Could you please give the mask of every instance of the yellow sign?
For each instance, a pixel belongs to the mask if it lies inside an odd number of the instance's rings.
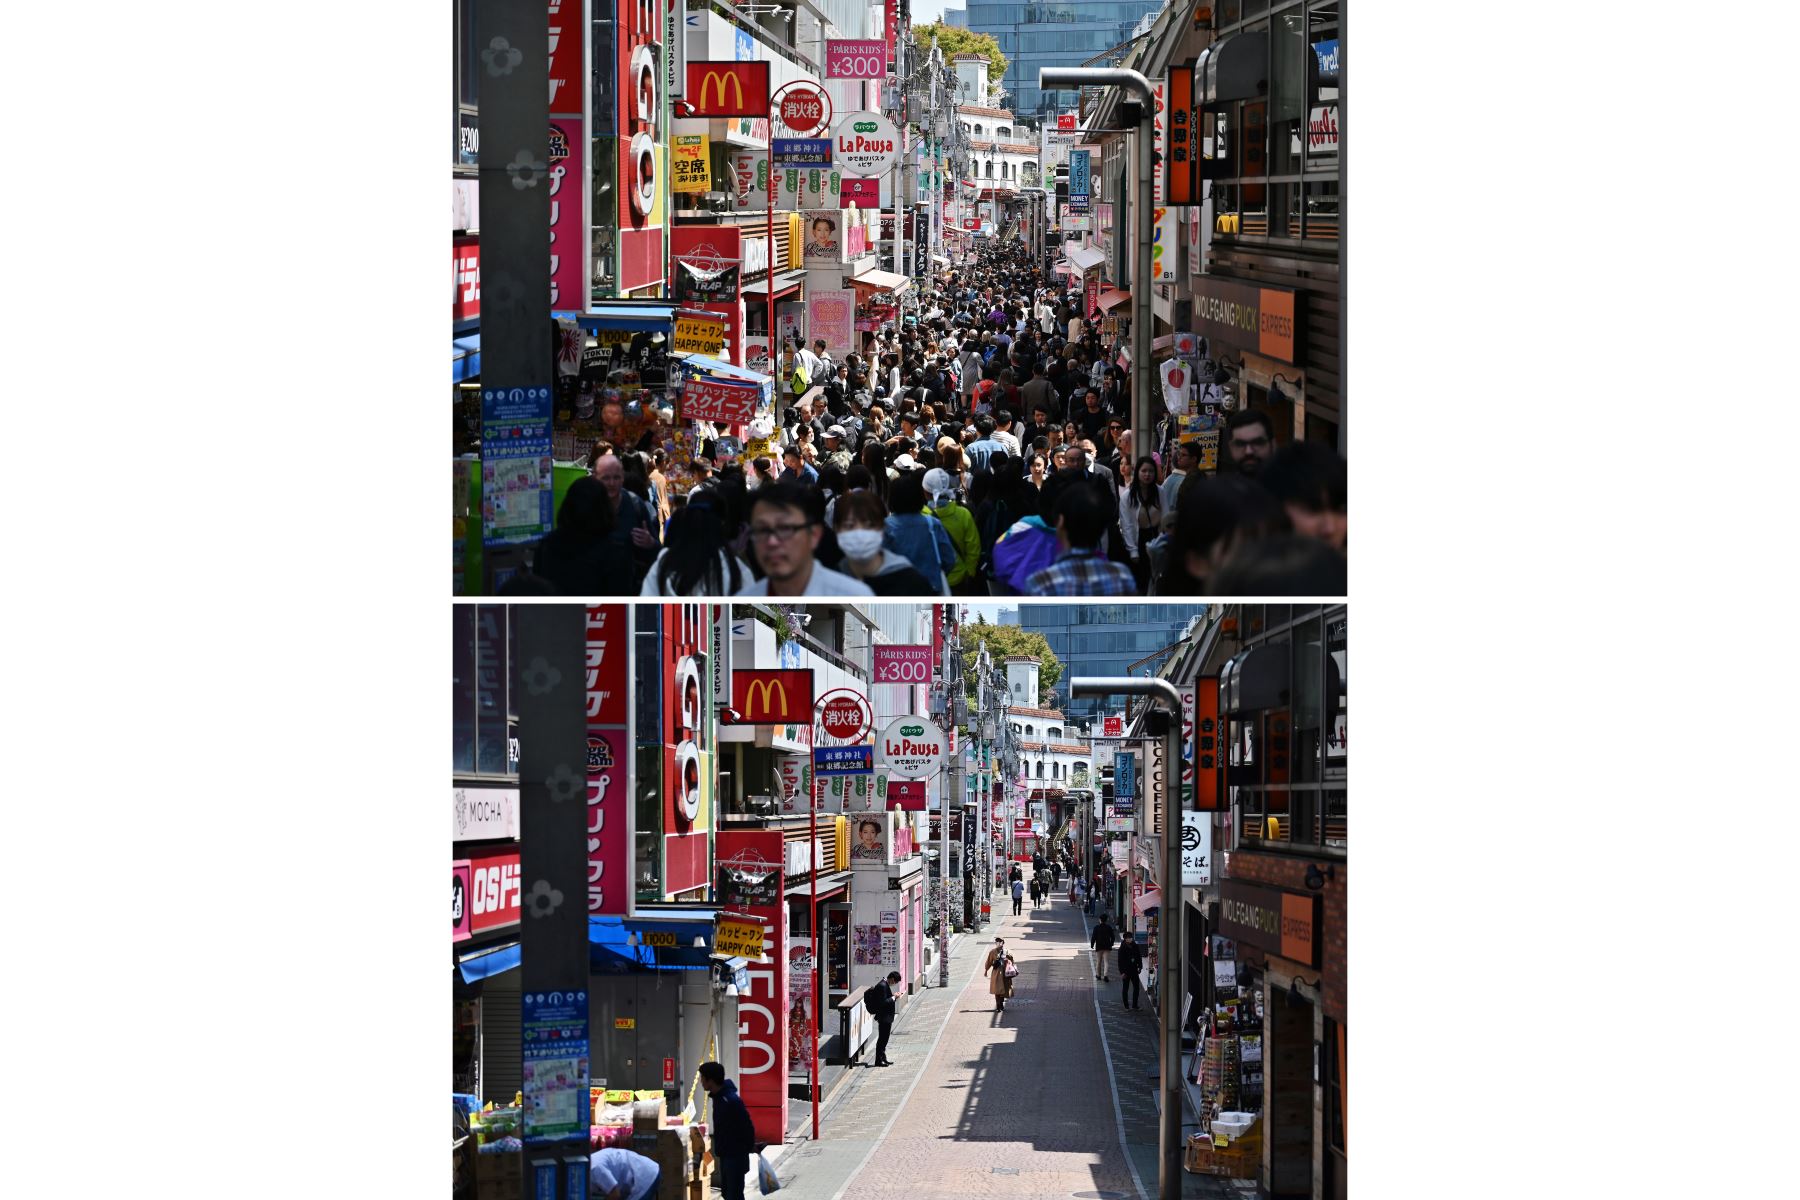
[[[676,948],[678,944],[677,935],[671,932],[661,932],[651,931],[644,934],[644,942],[647,946],[662,948]]]
[[[632,331],[623,329],[600,329],[593,332],[592,336],[597,340],[598,345],[603,347],[620,346],[629,346],[633,337]]]
[[[721,919],[716,929],[713,954],[718,957],[733,957],[759,961],[764,958],[763,944],[766,931],[761,924],[752,921]]]
[[[614,1023],[615,1030],[635,1030],[635,1018],[615,1018]]]
[[[720,353],[724,342],[724,317],[711,317],[682,315],[677,318],[674,336],[674,352],[683,354],[690,353],[713,355]]]
[[[708,134],[674,134],[671,190],[678,193],[703,193],[711,190]]]

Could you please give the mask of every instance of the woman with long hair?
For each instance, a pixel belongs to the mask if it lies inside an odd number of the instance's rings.
[[[590,475],[576,479],[570,486],[559,509],[555,528],[541,540],[533,553],[532,573],[549,582],[557,595],[600,595],[617,592],[619,579],[631,580],[633,564],[630,552],[611,538],[615,520],[615,509],[603,483]]]
[[[1159,533],[1162,517],[1161,499],[1156,465],[1149,456],[1138,458],[1131,479],[1120,488],[1120,527],[1140,594],[1146,594],[1150,575],[1150,544]]]
[[[732,596],[751,576],[749,568],[729,549],[726,514],[728,503],[723,493],[711,487],[699,487],[690,492],[685,505],[672,517],[667,542],[645,577],[640,596]]]
[[[885,502],[888,490],[889,478],[887,473],[888,461],[886,449],[879,440],[870,439],[864,445],[858,459],[859,463],[869,472],[871,479],[869,489]]]

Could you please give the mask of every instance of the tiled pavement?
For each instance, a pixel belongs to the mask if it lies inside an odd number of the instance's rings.
[[[962,937],[951,954],[951,987],[922,989],[902,1012],[889,1047],[893,1068],[858,1068],[822,1111],[821,1141],[791,1137],[775,1164],[789,1200],[838,1200],[843,1197],[1007,1196],[1010,1200],[1037,1197],[1150,1197],[1156,1190],[1156,1117],[1145,1070],[1155,1061],[1152,1014],[1119,1010],[1116,987],[1095,982],[1082,914],[1061,900],[1016,917],[1001,915],[988,933]],[[1006,936],[1022,968],[1015,999],[1004,1014],[995,1014],[979,967],[996,933]],[[1183,1195],[1238,1200],[1242,1194],[1223,1181],[1184,1175]],[[1104,1051],[1110,1045],[1123,1098],[1116,1108]],[[1096,987],[1103,1001],[1096,1021]]]

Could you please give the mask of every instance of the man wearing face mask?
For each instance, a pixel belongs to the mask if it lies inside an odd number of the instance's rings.
[[[955,479],[943,468],[934,468],[925,474],[923,484],[929,500],[929,512],[946,528],[956,552],[956,562],[946,565],[947,582],[955,595],[975,594],[968,586],[975,580],[980,554],[980,539],[972,514],[955,499]]]
[[[833,523],[837,543],[844,556],[839,568],[867,586],[878,596],[922,597],[930,593],[931,585],[905,556],[884,548],[887,509],[879,497],[868,491],[851,491],[837,499],[834,506]]]

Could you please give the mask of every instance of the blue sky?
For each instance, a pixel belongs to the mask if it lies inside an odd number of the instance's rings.
[[[948,0],[914,0],[912,7],[912,22],[916,25],[930,24],[940,19],[947,5]],[[955,0],[956,7],[967,8],[963,0]]]

